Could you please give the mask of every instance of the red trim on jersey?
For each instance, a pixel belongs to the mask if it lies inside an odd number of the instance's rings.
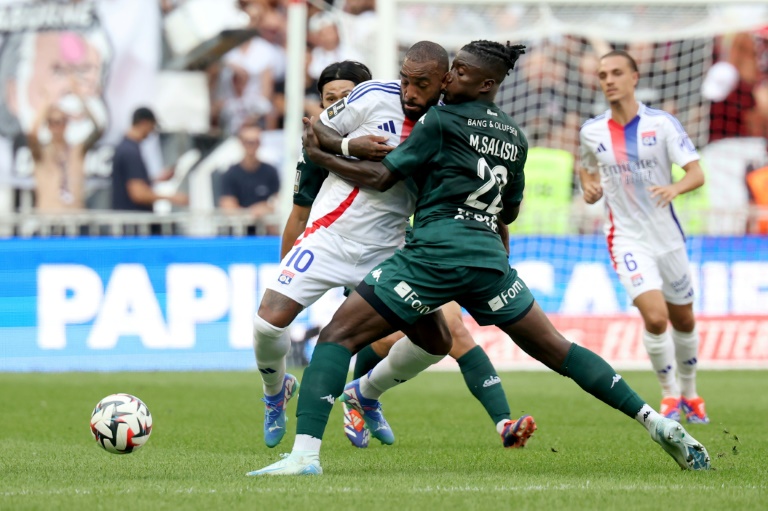
[[[410,135],[414,126],[417,121],[414,121],[408,118],[405,118],[402,128],[400,139],[401,143]]]
[[[311,226],[306,228],[302,236],[298,238],[294,244],[294,246],[299,245],[302,239],[306,238],[310,234],[322,227],[328,227],[338,219],[351,205],[359,192],[359,187],[355,187],[348,196],[337,208],[313,222]]]
[[[609,129],[615,159],[618,164],[628,161],[627,154],[625,136],[625,131],[623,126],[619,124],[613,119],[609,119],[607,124]]]
[[[607,236],[607,244],[610,256],[614,270],[617,270],[617,263],[615,257],[613,253],[613,241],[615,233],[615,226],[611,209],[608,207],[609,218],[610,226],[609,232]]]

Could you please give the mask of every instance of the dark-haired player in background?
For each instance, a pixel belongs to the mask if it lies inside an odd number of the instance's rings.
[[[292,454],[282,460],[248,475],[321,475],[319,454],[323,433],[336,396],[362,410],[376,404],[381,393],[414,376],[446,355],[451,344],[440,312],[429,313],[454,298],[482,325],[496,324],[526,352],[563,376],[569,376],[586,391],[641,423],[683,469],[709,469],[709,457],[703,446],[687,434],[678,422],[665,418],[645,403],[601,357],[566,340],[552,325],[514,269],[510,269],[506,250],[497,231],[517,217],[522,194],[527,142],[519,127],[493,103],[500,84],[523,52],[523,47],[477,40],[460,49],[444,82],[444,107],[430,109],[415,126],[411,136],[381,162],[352,162],[319,152],[309,130],[305,130],[305,146],[314,162],[357,183],[384,190],[410,175],[418,184],[419,192],[412,238],[404,249],[374,268],[344,303],[321,334],[311,362],[304,375],[305,390],[299,398],[297,434]],[[399,361],[343,387],[351,356],[361,348],[399,326],[411,340],[398,342],[388,357]]]

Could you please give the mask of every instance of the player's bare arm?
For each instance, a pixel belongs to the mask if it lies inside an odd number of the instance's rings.
[[[381,162],[361,160],[353,160],[336,156],[325,151],[320,147],[318,138],[312,128],[311,123],[306,123],[302,139],[304,147],[311,161],[320,166],[357,185],[371,188],[381,191],[386,191],[401,179],[384,166]]]
[[[294,204],[290,214],[286,222],[281,240],[281,253],[280,257],[281,261],[285,256],[293,247],[298,237],[306,228],[311,209],[311,207],[305,206],[301,206]]]
[[[579,175],[583,193],[584,200],[589,204],[594,204],[602,197],[603,193],[602,187],[600,183],[599,173],[596,172],[592,173],[585,168],[581,167],[579,169]]]
[[[683,168],[685,175],[680,181],[666,186],[652,186],[647,189],[651,192],[651,198],[657,200],[657,206],[664,207],[671,203],[678,195],[694,190],[702,186],[705,181],[704,174],[698,160],[687,163]]]
[[[379,161],[383,159],[394,147],[386,145],[387,137],[381,136],[368,135],[349,139],[348,151],[350,156],[366,160]],[[333,128],[325,124],[317,118],[310,119],[304,118],[305,125],[309,122],[312,126],[319,141],[319,145],[324,149],[335,154],[342,154],[341,144],[344,137]]]

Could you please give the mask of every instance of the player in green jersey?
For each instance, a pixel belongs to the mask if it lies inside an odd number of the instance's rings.
[[[375,268],[341,307],[322,333],[303,381],[304,389],[299,399],[296,443],[290,456],[250,475],[299,475],[320,474],[319,450],[324,429],[336,396],[364,413],[377,405],[380,394],[414,376],[443,357],[450,345],[440,311],[429,313],[454,298],[482,325],[495,324],[527,353],[560,374],[571,378],[584,390],[643,424],[652,436],[683,469],[708,469],[711,463],[705,447],[689,435],[678,422],[662,417],[634,392],[614,369],[596,354],[568,341],[556,330],[510,264],[498,232],[515,219],[519,211],[527,143],[518,126],[493,103],[498,87],[523,51],[523,47],[476,40],[460,49],[444,82],[444,107],[433,107],[417,123],[410,137],[380,163],[345,160],[319,151],[308,129],[305,133],[305,146],[312,161],[362,186],[384,189],[409,175],[420,185],[412,239],[402,250]],[[412,342],[398,342],[380,368],[344,387],[344,380],[352,354],[398,326]]]

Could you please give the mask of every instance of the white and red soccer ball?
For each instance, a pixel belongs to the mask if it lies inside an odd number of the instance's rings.
[[[90,428],[94,438],[100,446],[110,453],[121,454],[131,453],[145,444],[152,432],[152,417],[146,405],[138,398],[129,394],[120,393],[110,395],[102,399],[96,406],[93,411],[90,423]]]

